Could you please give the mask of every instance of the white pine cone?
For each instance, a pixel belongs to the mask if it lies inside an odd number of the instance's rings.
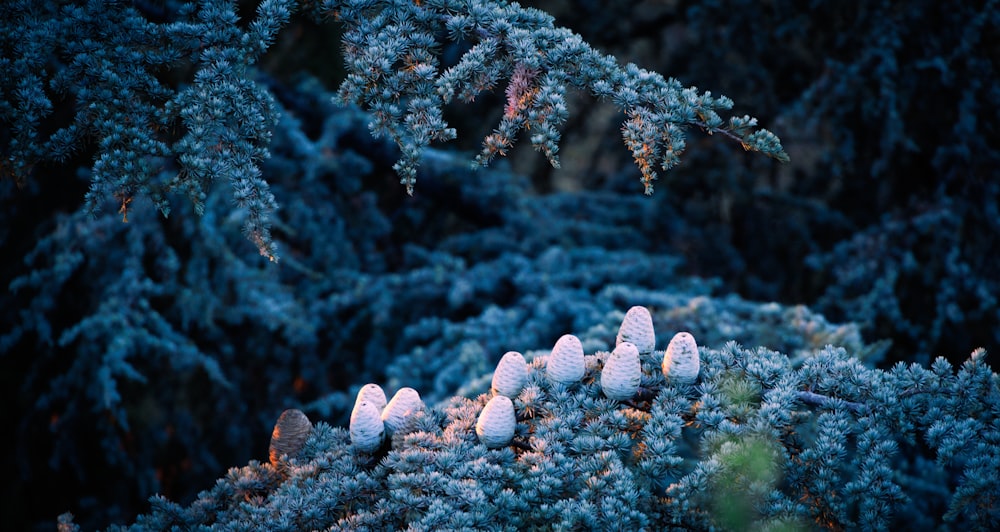
[[[527,382],[528,374],[528,369],[526,361],[521,353],[513,351],[508,351],[500,360],[493,375],[492,382],[492,389],[495,394],[502,395],[512,398],[516,397]]]
[[[306,415],[298,409],[287,409],[280,414],[273,429],[269,449],[269,459],[272,465],[277,466],[282,455],[296,457],[304,445],[312,429],[312,424]]]
[[[404,387],[397,391],[393,397],[382,411],[381,416],[386,431],[390,435],[404,426],[407,417],[423,408],[423,403],[417,391],[409,387]]]
[[[585,374],[585,359],[581,341],[575,335],[567,334],[559,338],[552,350],[547,362],[546,371],[550,380],[566,385],[580,381]]]
[[[484,407],[478,418],[476,426],[476,432],[481,442],[490,448],[497,448],[506,446],[512,439],[515,433],[516,421],[513,404],[510,398],[504,395],[495,395]]]
[[[633,306],[627,312],[619,329],[616,341],[616,345],[626,342],[630,342],[634,344],[640,354],[650,354],[655,348],[655,334],[651,315],[647,308],[640,306]]]
[[[385,430],[383,421],[381,417],[378,405],[367,400],[363,400],[356,403],[352,412],[350,419],[349,431],[352,444],[360,451],[369,453],[378,449],[381,445]]]
[[[630,342],[624,342],[619,344],[609,356],[602,370],[600,379],[602,390],[608,398],[621,401],[631,399],[638,390],[641,379],[641,368],[639,356],[639,351],[635,345]]]
[[[663,372],[669,381],[685,384],[696,382],[700,369],[700,361],[698,348],[693,336],[687,332],[678,332],[671,340],[666,350],[662,365]]]
[[[359,391],[356,398],[355,409],[361,401],[366,401],[374,405],[379,412],[383,410],[387,403],[386,395],[381,387],[378,384],[370,383],[362,387]]]

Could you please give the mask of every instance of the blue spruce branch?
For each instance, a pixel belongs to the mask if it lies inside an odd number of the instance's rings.
[[[723,96],[715,97],[630,64],[622,66],[612,57],[600,54],[569,29],[555,27],[550,15],[509,2],[404,2],[362,1],[330,3],[335,16],[349,26],[344,38],[344,56],[349,75],[339,89],[342,100],[362,105],[375,116],[371,126],[375,134],[389,134],[400,147],[402,156],[396,167],[408,192],[412,193],[421,152],[434,140],[450,140],[457,134],[443,119],[443,106],[455,99],[470,101],[507,79],[505,112],[496,130],[485,138],[477,162],[485,165],[496,156],[506,154],[521,131],[528,131],[531,144],[558,168],[559,127],[569,116],[564,97],[569,85],[616,104],[627,116],[621,132],[641,171],[645,194],[651,194],[658,169],[668,170],[677,164],[686,144],[683,128],[693,126],[737,140],[743,147],[784,161],[788,159],[777,137],[765,129],[756,129],[757,120],[748,116],[731,118],[727,124],[717,112],[730,109],[734,102]],[[468,43],[469,48],[454,65],[444,66],[438,56],[445,37],[448,41]]]
[[[0,46],[18,53],[3,59],[5,76],[0,84],[0,119],[12,129],[4,144],[9,155],[0,170],[22,184],[39,163],[64,160],[83,145],[95,146],[86,203],[95,211],[108,195],[115,197],[125,221],[134,196],[148,196],[165,216],[170,212],[170,194],[185,193],[202,214],[208,188],[220,179],[229,183],[247,236],[264,256],[276,261],[278,255],[270,229],[277,202],[260,171],[278,115],[271,94],[257,79],[253,68],[298,7],[320,19],[333,18],[345,27],[342,51],[348,74],[339,87],[340,100],[359,104],[372,114],[372,133],[389,135],[400,148],[395,168],[411,194],[422,155],[432,142],[454,140],[456,132],[444,119],[444,106],[455,99],[469,100],[507,80],[505,112],[496,130],[485,138],[477,161],[484,164],[511,148],[519,132],[528,131],[531,144],[558,167],[559,129],[568,116],[564,94],[570,85],[616,104],[627,116],[621,132],[641,171],[645,193],[651,194],[658,170],[674,167],[685,147],[684,127],[693,126],[738,140],[744,148],[787,161],[779,139],[747,116],[724,121],[717,112],[732,108],[732,100],[681,86],[680,82],[600,54],[569,29],[554,27],[552,16],[505,1],[329,1],[321,3],[269,0],[259,3],[255,16],[244,29],[232,0],[169,4],[165,7],[94,0],[77,5],[22,0],[0,7]],[[449,41],[470,46],[454,65],[444,65],[440,52]],[[72,106],[73,117],[48,134],[58,103]],[[161,73],[192,68],[194,78],[173,84]]]
[[[826,346],[797,368],[786,355],[763,348],[747,349],[731,341],[719,349],[697,346],[700,367],[693,384],[672,379],[661,363],[667,352],[656,349],[641,356],[643,393],[628,399],[611,399],[603,373],[611,370],[612,353],[598,350],[575,363],[564,356],[567,335],[549,351],[529,352],[528,373],[512,403],[518,415],[502,441],[491,404],[511,401],[494,390],[467,397],[455,396],[437,405],[416,404],[401,418],[393,417],[396,429],[381,447],[358,447],[353,423],[350,431],[319,421],[302,445],[267,463],[254,462],[233,470],[187,509],[160,502],[131,529],[208,525],[221,529],[302,527],[341,530],[361,528],[532,529],[552,526],[604,529],[626,523],[633,528],[742,529],[749,526],[836,529],[887,529],[916,521],[963,528],[993,528],[997,523],[997,451],[998,379],[979,350],[956,372],[942,359],[929,370],[916,365],[885,371],[865,367],[841,349]],[[937,467],[918,462],[919,470],[899,458],[904,447],[915,453],[913,436],[919,436],[939,458]],[[556,363],[561,373],[571,363],[582,364],[583,376],[571,383],[555,379],[549,370]],[[951,497],[948,509],[911,499],[922,494],[937,498],[943,489]],[[951,477],[939,473],[951,464],[964,468],[961,476]],[[363,408],[378,409],[365,399]]]

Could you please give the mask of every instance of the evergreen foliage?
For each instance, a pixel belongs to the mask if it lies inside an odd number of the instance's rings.
[[[1000,324],[993,295],[999,291],[1000,268],[989,251],[1000,245],[1000,149],[998,91],[1000,44],[1000,4],[996,0],[914,1],[903,7],[897,1],[776,1],[616,2],[581,0],[574,2],[535,2],[604,50],[690,82],[723,90],[779,131],[792,162],[775,167],[750,158],[731,157],[710,143],[689,151],[685,164],[670,173],[670,194],[653,197],[662,206],[698,224],[712,250],[688,253],[689,271],[722,278],[726,288],[750,299],[805,302],[832,319],[858,321],[868,339],[892,338],[891,357],[928,363],[941,353],[957,364],[975,347],[996,343]],[[590,189],[605,181],[621,189],[626,182],[616,144],[607,140],[618,126],[608,115],[596,112],[569,119],[563,153],[567,170],[586,174]],[[526,163],[517,168],[539,180],[560,178],[543,167]]]
[[[277,117],[271,93],[254,78],[253,68],[297,6],[294,0],[265,0],[258,5],[256,17],[247,24],[240,21],[234,0],[218,0],[196,4],[169,2],[164,8],[94,0],[81,5],[21,0],[3,6],[2,24],[5,76],[0,89],[0,119],[12,128],[4,143],[9,155],[3,173],[23,183],[38,163],[65,160],[81,143],[96,143],[88,203],[95,210],[109,194],[115,198],[124,220],[136,195],[150,198],[165,215],[170,212],[169,194],[184,192],[202,214],[209,185],[218,180],[228,180],[248,238],[271,260],[278,258],[269,229],[276,202],[260,170]],[[716,111],[731,109],[733,101],[698,91],[632,65],[619,66],[613,57],[600,55],[570,30],[553,27],[551,16],[500,0],[456,1],[330,1],[316,5],[304,1],[306,10],[318,19],[333,17],[346,26],[342,48],[348,75],[339,88],[342,101],[362,104],[372,115],[372,133],[388,133],[401,148],[396,168],[411,195],[421,154],[432,141],[449,141],[457,135],[444,119],[442,107],[456,97],[467,101],[510,77],[505,115],[496,132],[486,138],[480,160],[483,164],[510,148],[519,130],[531,129],[531,142],[557,166],[559,127],[567,115],[564,92],[568,83],[613,101],[628,115],[622,134],[642,172],[646,194],[651,193],[657,165],[665,170],[675,165],[685,145],[682,127],[693,125],[734,138],[748,149],[787,161],[779,139],[747,115],[724,122]],[[438,57],[443,40],[471,42],[471,48],[452,66],[443,65]],[[54,99],[67,101],[72,118],[54,117]],[[172,84],[161,78],[184,75],[184,70],[194,71]]]
[[[269,230],[270,214],[276,207],[267,183],[260,175],[259,161],[267,156],[267,146],[276,117],[271,95],[250,78],[250,70],[289,18],[292,0],[268,0],[260,3],[256,17],[244,28],[239,25],[235,2],[219,1],[194,4],[172,2],[150,13],[121,1],[68,2],[17,0],[0,7],[4,76],[0,86],[0,119],[11,128],[3,143],[7,155],[3,174],[23,183],[39,163],[65,160],[85,143],[95,145],[90,188],[85,200],[93,211],[112,195],[124,220],[136,196],[149,197],[164,215],[170,212],[169,192],[187,193],[198,212],[202,212],[207,191],[215,179],[230,182],[237,205],[246,211],[243,228],[264,255],[275,256]],[[173,87],[170,79],[186,70],[193,71],[193,81],[182,87]]]
[[[522,129],[530,132],[530,143],[558,168],[559,130],[568,113],[565,101],[566,85],[586,90],[601,99],[610,100],[627,115],[621,134],[641,171],[645,192],[651,194],[658,167],[666,171],[676,165],[686,145],[683,126],[699,126],[709,133],[720,133],[739,141],[744,148],[782,160],[788,160],[775,134],[757,127],[757,119],[747,116],[722,120],[717,111],[730,109],[734,103],[724,96],[715,97],[630,64],[621,67],[613,57],[598,53],[578,35],[564,28],[555,28],[549,14],[508,2],[457,2],[446,0],[419,2],[364,1],[331,3],[337,17],[350,27],[344,37],[344,54],[349,74],[339,90],[343,100],[363,105],[375,116],[371,128],[378,134],[387,133],[399,144],[402,156],[396,167],[408,192],[412,193],[421,151],[432,141],[453,139],[457,132],[444,121],[442,106],[455,99],[469,101],[507,79],[505,112],[496,130],[485,138],[478,161],[485,165],[497,155],[505,155]],[[468,42],[468,48],[454,65],[443,68],[437,53],[445,36],[451,41]]]
[[[50,529],[57,516],[60,531],[136,522],[127,528],[238,528],[524,526],[686,528],[997,528],[997,379],[978,348],[998,340],[998,225],[998,1],[894,2],[714,2],[539,2],[572,32],[544,12],[496,0],[10,1],[0,4],[0,244],[10,260],[0,264],[0,383],[7,479],[0,489],[5,527]],[[352,448],[347,427],[359,386],[413,387],[430,408],[389,440]],[[649,309],[657,352],[642,347],[643,371],[634,399],[609,400],[632,393],[632,369],[601,387],[626,308]],[[475,427],[495,385],[489,372],[511,348],[523,351],[531,369],[514,377],[515,435],[507,446],[508,424],[483,423],[493,451],[481,444]],[[298,407],[316,422],[304,453],[261,464],[276,417]],[[694,334],[703,357],[694,386],[665,381],[657,359],[678,331]],[[637,67],[636,63],[727,93],[783,132],[791,164],[745,155],[719,136],[784,160],[783,147],[750,117],[722,118],[733,102]],[[558,337],[571,331],[587,354],[583,379],[558,386],[544,376],[544,360]],[[668,194],[638,195],[633,178],[639,173],[648,193],[658,172],[669,168]],[[514,174],[526,159],[564,167],[560,173]],[[515,154],[518,135],[546,157]],[[322,40],[344,44],[303,59]],[[434,146],[450,139],[463,153]],[[327,86],[300,72],[306,64]]]
[[[468,386],[492,366],[516,337],[519,344],[540,349],[568,327],[591,330],[632,300],[680,306],[671,317],[698,329],[715,327],[700,311],[712,311],[713,282],[674,276],[680,260],[655,251],[656,242],[632,230],[631,219],[668,230],[678,221],[658,218],[641,195],[596,191],[583,195],[532,196],[523,179],[501,170],[484,170],[472,181],[463,158],[431,149],[424,154],[422,186],[405,207],[378,200],[369,182],[386,182],[393,147],[373,141],[365,129],[368,115],[332,104],[332,95],[311,79],[291,87],[269,80],[279,118],[263,169],[274,195],[283,205],[276,239],[287,251],[279,268],[254,258],[226,188],[210,188],[200,216],[191,203],[179,202],[170,218],[133,216],[124,225],[111,198],[97,214],[81,203],[44,225],[12,281],[0,344],[9,368],[24,368],[22,376],[8,383],[19,404],[10,454],[19,458],[21,476],[11,483],[12,496],[44,502],[43,507],[71,508],[88,530],[139,512],[153,493],[189,501],[229,465],[261,456],[274,417],[291,404],[330,421],[348,421],[354,386],[377,380],[394,389],[410,384],[435,403]],[[802,347],[792,313],[780,318],[752,303],[719,302],[733,311],[728,337],[704,336],[715,343],[734,337],[754,341],[763,330],[776,347],[792,350]],[[53,484],[80,487],[46,500],[39,495]],[[12,192],[5,200],[15,214],[26,199]],[[39,186],[28,183],[21,194],[45,196]],[[152,203],[140,197],[132,208],[148,208]],[[689,300],[701,301],[700,306],[683,309]],[[591,346],[608,347],[591,337]],[[769,323],[758,328],[756,316]]]
[[[663,349],[642,356],[642,386],[636,398],[616,401],[603,394],[599,376],[612,353],[602,350],[587,356],[585,376],[575,383],[554,382],[544,371],[558,352],[530,351],[529,380],[513,402],[516,414],[515,439],[499,445],[476,424],[496,400],[511,401],[492,392],[451,399],[434,408],[415,411],[386,447],[366,453],[351,446],[346,429],[320,422],[297,457],[284,457],[289,477],[278,476],[273,465],[254,461],[231,471],[187,508],[157,498],[152,512],[123,530],[161,530],[211,525],[218,530],[385,529],[455,530],[644,529],[838,529],[883,530],[945,524],[954,529],[993,529],[1000,525],[996,476],[1000,471],[1000,378],[985,364],[985,351],[977,350],[959,369],[940,358],[929,368],[900,364],[887,371],[868,368],[841,348],[825,346],[800,364],[775,351],[730,342],[717,349],[699,348],[702,365],[697,384],[673,383],[660,371]]]

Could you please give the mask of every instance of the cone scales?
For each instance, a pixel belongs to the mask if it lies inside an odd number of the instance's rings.
[[[296,457],[304,445],[312,429],[312,424],[306,415],[298,409],[286,409],[279,417],[274,426],[269,447],[269,459],[272,465],[277,466],[282,455]]]
[[[559,338],[552,350],[547,362],[546,371],[548,378],[555,382],[566,385],[579,381],[583,378],[585,371],[585,362],[583,349],[581,341],[574,335],[566,334]]]
[[[639,389],[641,378],[641,366],[639,356],[639,351],[635,345],[630,342],[624,342],[619,344],[609,356],[601,372],[600,383],[605,396],[611,399],[622,401],[632,398]]]
[[[499,448],[507,445],[512,439],[515,433],[516,420],[514,410],[513,403],[509,397],[502,395],[496,395],[486,404],[479,416],[476,425],[476,432],[481,442],[490,448]]]
[[[361,400],[355,404],[350,418],[349,433],[352,444],[360,451],[369,453],[378,449],[381,445],[385,430],[378,405],[367,400]]]
[[[494,394],[506,396],[510,398],[516,397],[524,386],[527,381],[528,375],[528,369],[527,364],[522,354],[514,351],[509,351],[501,358],[493,375],[492,382],[492,389]]]
[[[356,398],[355,407],[362,401],[366,401],[374,405],[379,412],[383,410],[387,403],[387,399],[384,391],[378,384],[370,383],[362,387],[359,391]]]
[[[407,417],[423,408],[423,403],[418,393],[415,389],[409,387],[405,387],[398,390],[393,397],[382,411],[381,416],[386,431],[390,435],[404,426]]]
[[[634,344],[640,354],[650,354],[655,348],[655,334],[651,316],[649,312],[645,307],[639,306],[633,306],[627,311],[619,330],[616,341],[616,346],[625,342],[630,342]]]
[[[690,384],[696,382],[700,369],[700,363],[698,347],[693,336],[687,332],[678,332],[671,340],[666,350],[662,364],[662,369],[668,381],[684,384]]]

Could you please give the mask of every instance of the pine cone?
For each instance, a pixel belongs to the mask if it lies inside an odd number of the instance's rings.
[[[524,386],[527,381],[528,375],[528,369],[527,364],[522,354],[514,351],[510,351],[505,354],[499,362],[493,375],[492,382],[492,389],[494,394],[506,396],[510,398],[516,397]]]
[[[698,348],[693,336],[687,332],[678,332],[671,340],[667,348],[662,364],[663,373],[669,381],[685,384],[696,382],[700,369],[700,361]]]
[[[499,448],[507,445],[514,437],[516,421],[513,403],[510,398],[504,395],[495,395],[484,407],[478,418],[476,426],[476,432],[481,442],[490,448]]]
[[[616,345],[626,342],[630,342],[634,344],[640,354],[647,354],[652,353],[655,348],[655,334],[651,315],[646,307],[638,306],[633,306],[627,312],[623,320],[618,333],[616,341]]]
[[[552,350],[547,362],[546,370],[548,378],[555,382],[566,385],[580,381],[585,373],[585,365],[584,354],[581,341],[574,335],[566,334],[559,339]]]
[[[381,417],[378,405],[367,400],[363,400],[356,403],[352,412],[350,419],[349,431],[352,444],[360,451],[368,453],[375,451],[381,446],[385,430],[385,426]]]
[[[362,387],[359,391],[356,398],[355,409],[361,401],[367,401],[375,406],[380,413],[385,407],[387,403],[386,395],[381,387],[378,384],[370,383]]]
[[[382,411],[381,416],[386,432],[390,436],[405,425],[407,417],[423,408],[423,403],[417,391],[409,387],[404,387],[397,391],[393,397]]]
[[[298,409],[286,409],[278,418],[273,429],[269,449],[269,459],[272,465],[277,466],[282,455],[296,457],[304,445],[312,429],[312,424],[306,415]]]
[[[641,379],[641,366],[639,356],[639,351],[635,345],[630,342],[624,342],[619,344],[609,356],[602,370],[600,379],[602,390],[608,398],[621,401],[632,398],[638,390]]]

